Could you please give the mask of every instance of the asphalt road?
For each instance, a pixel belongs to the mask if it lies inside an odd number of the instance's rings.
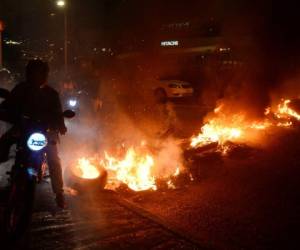
[[[37,198],[37,205],[33,217],[31,236],[32,240],[32,244],[31,249],[41,250],[78,249],[201,249],[174,234],[160,225],[149,219],[144,217],[132,210],[120,205],[112,192],[98,192],[94,194],[87,192],[83,195],[75,196],[68,196],[68,209],[64,211],[58,212],[54,215],[55,208],[53,204],[52,194],[48,187],[42,187],[38,193]]]
[[[266,148],[234,155],[224,158],[222,163],[214,162],[215,158],[207,159],[201,159],[194,163],[200,172],[200,179],[191,184],[177,190],[173,190],[156,193],[133,194],[128,198],[151,212],[159,215],[170,221],[180,225],[181,229],[191,234],[204,244],[210,245],[215,249],[228,249],[232,250],[245,249],[281,249],[285,250],[300,249],[300,186],[299,182],[300,170],[300,136],[299,131],[288,131],[279,136],[271,136],[269,143]]]

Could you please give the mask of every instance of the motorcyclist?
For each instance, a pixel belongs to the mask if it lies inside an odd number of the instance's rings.
[[[9,150],[12,144],[16,143],[18,134],[18,121],[23,115],[42,122],[48,126],[52,132],[52,136],[51,140],[55,143],[48,144],[47,149],[47,159],[52,186],[53,191],[56,196],[56,202],[59,208],[65,208],[65,203],[63,185],[62,170],[57,148],[57,143],[59,139],[59,134],[63,135],[67,131],[62,114],[62,108],[58,92],[49,86],[47,84],[48,75],[49,71],[49,67],[47,63],[40,60],[30,60],[26,68],[26,81],[19,84],[12,90],[8,98],[0,104],[1,110],[7,110],[8,114],[7,120],[15,125],[0,138],[0,162],[8,161]]]

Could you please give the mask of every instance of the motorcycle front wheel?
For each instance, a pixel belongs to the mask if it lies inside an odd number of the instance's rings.
[[[28,237],[29,227],[31,220],[35,194],[36,180],[30,180],[23,176],[16,176],[12,181],[7,208],[6,208],[4,220],[4,224],[5,242],[7,246],[7,249],[26,249],[27,241]]]

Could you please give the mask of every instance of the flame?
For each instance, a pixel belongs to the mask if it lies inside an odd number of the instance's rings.
[[[206,124],[201,128],[201,133],[197,136],[192,138],[191,145],[193,147],[199,146],[203,146],[214,142],[218,142],[220,144],[224,144],[224,142],[237,139],[241,137],[243,133],[242,129],[238,127],[235,127],[223,126],[220,124],[216,124],[218,123],[214,120]]]
[[[166,183],[169,188],[175,188],[175,185],[168,185],[172,182],[179,176],[183,167],[181,156],[177,158],[180,153],[176,151],[177,145],[173,140],[171,144],[164,143],[160,146],[150,147],[146,141],[142,141],[142,143],[132,146],[127,149],[125,147],[117,148],[113,154],[104,151],[104,154],[99,155],[89,158],[82,158],[78,160],[78,165],[72,170],[76,175],[82,178],[96,178],[102,173],[102,169],[107,175],[107,182],[105,188],[114,190],[125,184],[130,189],[135,191],[156,190],[160,187],[167,187],[161,184]],[[171,160],[170,157],[174,157]],[[96,162],[98,164],[92,164]],[[100,166],[98,168],[94,166]]]
[[[300,120],[300,113],[299,115],[296,111],[289,107],[289,105],[291,102],[291,100],[287,99],[282,99],[280,103],[279,103],[277,108],[277,112],[275,112],[276,117],[280,119],[283,118],[293,117],[294,118],[298,120]]]
[[[83,157],[78,160],[77,164],[73,170],[73,173],[77,176],[84,179],[95,179],[99,177],[100,176],[100,172],[96,166],[92,164],[90,160],[86,158]]]
[[[240,139],[244,136],[246,124],[245,126],[245,118],[244,114],[238,113],[240,114],[231,114],[230,116],[226,115],[223,111],[224,105],[222,104],[214,109],[214,116],[201,128],[201,132],[196,136],[192,137],[190,145],[193,148],[207,145],[211,143],[217,143],[221,146],[223,146],[225,142],[230,141],[236,141]]]
[[[271,112],[271,107],[267,107],[265,110],[264,114],[267,115],[269,115]]]
[[[201,128],[201,132],[196,136],[192,137],[191,140],[190,146],[194,148],[201,147],[213,143],[218,143],[218,147],[221,152],[225,154],[231,149],[224,145],[229,141],[238,143],[240,142],[255,141],[256,137],[253,136],[253,132],[263,131],[273,126],[273,123],[267,119],[262,121],[247,121],[245,115],[237,114],[230,114],[226,115],[218,115],[214,118],[209,121]],[[280,125],[289,125],[290,123],[283,123]]]
[[[247,119],[245,114],[236,114],[228,112],[224,112],[224,104],[219,105],[218,107],[214,109],[214,115],[207,123],[203,125],[199,134],[191,138],[190,146],[194,148],[201,147],[213,143],[218,143],[220,150],[224,153],[228,152],[228,147],[224,146],[225,143],[229,141],[235,142],[248,141],[253,140],[251,131],[260,131],[268,129],[272,127],[291,127],[293,124],[292,118],[300,121],[300,115],[293,109],[289,105],[291,104],[291,100],[287,99],[282,99],[280,103],[276,107],[273,111],[271,107],[267,107],[264,112],[265,118],[260,121],[250,121]],[[276,119],[272,119],[269,117],[272,113]]]
[[[151,155],[147,154],[138,154],[134,148],[130,148],[126,153],[124,159],[117,159],[109,155],[105,151],[105,161],[103,162],[104,168],[115,173],[115,176],[117,180],[127,185],[131,189],[135,191],[141,191],[150,189],[155,190],[157,189],[155,182],[155,178],[152,173],[155,164],[154,159]]]
[[[290,127],[294,124],[290,121],[286,121],[284,122],[278,122],[277,125],[279,127]]]
[[[180,172],[180,168],[178,167],[177,166],[175,173],[173,175],[174,177],[179,176]]]
[[[169,178],[170,179],[166,181],[168,182],[166,182],[169,189],[176,189],[176,187],[173,180],[174,178],[171,177],[175,177],[179,176],[180,172],[180,168],[178,167],[177,166],[175,173]]]
[[[191,138],[190,147],[195,148],[201,147],[213,143],[217,143],[217,150],[224,154],[228,153],[232,148],[232,144],[227,142],[242,143],[254,142],[254,138],[261,135],[261,132],[274,127],[279,127],[286,128],[292,126],[295,119],[300,120],[300,114],[290,107],[292,101],[288,99],[282,99],[280,103],[274,108],[269,107],[265,109],[264,117],[259,120],[252,120],[247,116],[247,112],[241,112],[235,113],[226,107],[224,103],[215,108],[213,113],[202,127],[199,134]],[[108,176],[112,175],[111,180],[115,180],[118,187],[122,182],[134,191],[157,190],[157,180],[164,180],[169,188],[175,188],[174,180],[180,173],[182,166],[176,162],[175,168],[170,168],[167,172],[163,173],[166,165],[169,165],[169,150],[162,154],[158,151],[154,156],[152,151],[147,150],[148,146],[147,141],[142,141],[138,147],[131,147],[123,152],[121,156],[113,156],[105,152],[103,158],[100,162],[101,166],[108,171]],[[99,169],[92,159],[80,158],[74,172],[80,178],[91,179],[99,178],[100,174]],[[162,161],[159,157],[163,155],[166,160]],[[121,148],[125,150],[125,145]],[[192,176],[189,177],[193,180]]]

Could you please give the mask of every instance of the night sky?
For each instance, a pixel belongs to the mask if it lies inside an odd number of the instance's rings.
[[[73,31],[91,29],[95,32],[103,30],[109,34],[116,30],[127,29],[144,30],[143,25],[154,26],[163,23],[178,21],[184,21],[194,19],[206,20],[212,17],[225,22],[230,19],[243,18],[247,18],[251,19],[252,9],[260,9],[262,6],[253,5],[253,3],[247,4],[246,1],[228,0],[218,0],[206,1],[190,0],[186,1],[178,0],[143,0],[87,0],[83,1],[77,0],[70,0],[69,6],[70,26]],[[7,24],[7,31],[11,37],[20,35],[29,38],[52,35],[53,33],[57,34],[57,30],[52,31],[60,22],[62,11],[56,8],[54,0],[1,0],[0,5],[0,18],[4,19]],[[49,16],[52,12],[56,16]]]
[[[69,25],[71,39],[79,44],[85,43],[109,45],[118,40],[130,40],[133,35],[138,37],[151,36],[159,30],[162,24],[185,21],[191,21],[195,20],[204,22],[212,18],[222,25],[222,35],[245,34],[254,37],[258,47],[262,47],[260,52],[268,58],[273,57],[275,61],[285,60],[290,61],[299,55],[300,27],[300,20],[299,9],[296,1],[275,1],[223,0],[200,1],[196,0],[114,0],[70,0],[68,5]],[[7,28],[5,34],[11,38],[53,40],[59,42],[63,39],[63,12],[56,7],[54,0],[0,0],[0,18],[5,21]]]

